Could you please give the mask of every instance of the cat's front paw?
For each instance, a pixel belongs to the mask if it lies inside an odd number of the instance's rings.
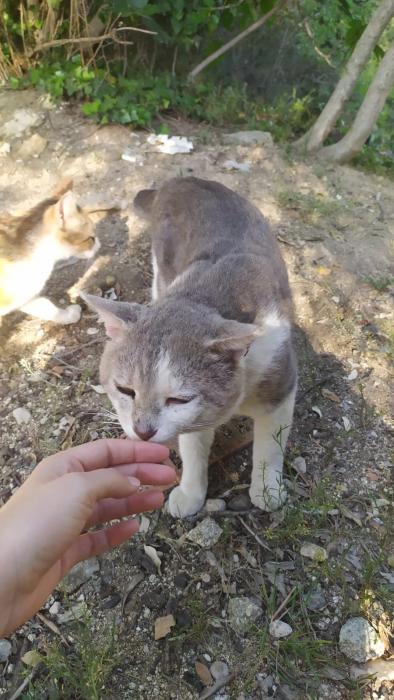
[[[81,316],[81,306],[77,304],[73,304],[64,309],[59,309],[58,313],[56,316],[56,322],[60,324],[67,325],[76,323],[80,320]]]
[[[277,510],[283,506],[287,498],[287,493],[282,483],[270,486],[263,486],[263,488],[256,488],[252,486],[249,491],[250,498],[254,506],[257,507],[263,511],[270,512]]]
[[[174,517],[182,518],[196,514],[203,507],[205,500],[204,496],[189,495],[182,491],[181,487],[177,486],[170,492],[168,503],[168,509],[171,515]]]

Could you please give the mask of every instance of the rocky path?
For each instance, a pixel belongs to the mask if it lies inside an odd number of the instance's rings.
[[[393,300],[393,253],[394,207],[392,182],[345,167],[335,168],[293,160],[267,137],[229,136],[176,121],[169,123],[171,134],[187,137],[194,146],[189,153],[170,155],[160,152],[159,145],[118,125],[99,128],[68,106],[55,107],[34,92],[0,92],[0,209],[22,210],[50,192],[61,177],[72,176],[80,199],[118,207],[115,211],[95,215],[102,246],[99,257],[87,271],[82,263],[62,264],[48,283],[48,295],[56,302],[76,301],[80,288],[115,298],[142,301],[149,299],[150,278],[149,242],[129,205],[137,191],[174,175],[189,174],[215,179],[249,197],[265,213],[274,227],[287,262],[295,297],[298,325],[296,332],[301,377],[294,423],[287,456],[287,479],[290,499],[283,511],[269,516],[251,509],[246,490],[250,469],[250,426],[243,418],[222,429],[212,459],[208,511],[189,521],[175,521],[164,513],[143,516],[140,535],[117,551],[77,567],[38,615],[8,640],[0,640],[0,694],[9,698],[30,677],[19,697],[32,698],[171,698],[178,700],[205,698],[248,700],[273,697],[286,699],[392,698],[394,568],[392,482],[393,426],[392,422]],[[78,325],[60,329],[16,313],[4,319],[0,332],[0,504],[5,502],[40,459],[51,452],[101,436],[121,434],[96,375],[104,334],[86,308]]]

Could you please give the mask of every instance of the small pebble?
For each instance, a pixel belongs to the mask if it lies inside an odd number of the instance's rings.
[[[32,416],[30,412],[25,408],[21,407],[17,407],[19,408],[14,409],[12,413],[14,418],[18,425],[26,424],[30,422],[32,420]]]
[[[208,513],[225,511],[226,507],[226,502],[222,499],[207,499],[205,503],[204,508],[203,510]]]
[[[10,642],[6,639],[0,639],[0,663],[4,663],[8,658],[10,655],[12,650],[12,646]]]
[[[187,533],[187,539],[197,544],[203,548],[208,549],[218,542],[223,531],[221,527],[211,518],[208,517],[203,520],[194,528]]]
[[[228,507],[230,510],[237,511],[247,510],[251,508],[251,502],[248,494],[244,492],[243,494],[239,494],[232,497],[228,503]]]
[[[49,610],[49,614],[53,616],[54,616],[58,615],[61,609],[61,605],[59,601],[56,601],[50,606]]]
[[[305,557],[317,562],[321,562],[327,560],[328,556],[327,551],[322,547],[318,545],[311,543],[305,543],[301,548],[300,552],[301,556]]]
[[[229,669],[228,665],[224,662],[220,661],[214,661],[210,667],[210,671],[212,675],[215,680],[222,680],[229,675]]]
[[[271,636],[277,639],[288,637],[293,631],[292,627],[287,623],[280,620],[275,620],[270,623],[269,628],[269,632]]]
[[[317,589],[318,590],[312,591],[306,595],[306,605],[308,610],[315,611],[319,611],[325,608],[327,604],[326,599],[322,591]]]
[[[187,586],[190,580],[190,577],[185,573],[180,573],[174,576],[174,583],[176,587],[182,590],[183,589]]]
[[[305,474],[307,470],[306,462],[304,458],[301,456],[297,457],[293,460],[293,467],[298,473]]]

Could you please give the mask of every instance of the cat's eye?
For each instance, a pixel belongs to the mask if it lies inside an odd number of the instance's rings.
[[[122,386],[116,385],[117,390],[121,393],[130,397],[133,399],[135,398],[136,392],[132,389],[128,387],[124,387]]]
[[[184,398],[174,397],[170,397],[166,400],[165,404],[167,407],[173,405],[180,405],[189,403],[192,399],[193,397]]]

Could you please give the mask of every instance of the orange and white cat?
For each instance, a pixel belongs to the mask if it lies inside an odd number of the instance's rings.
[[[68,182],[51,197],[42,201],[24,215],[20,216],[0,214],[0,318],[12,311],[20,310],[44,320],[62,324],[77,323],[81,315],[81,307],[75,303],[61,310],[48,299],[40,294],[58,261],[74,256],[81,258],[91,258],[101,246],[95,234],[93,225],[87,213],[77,203],[71,189],[72,183]]]

